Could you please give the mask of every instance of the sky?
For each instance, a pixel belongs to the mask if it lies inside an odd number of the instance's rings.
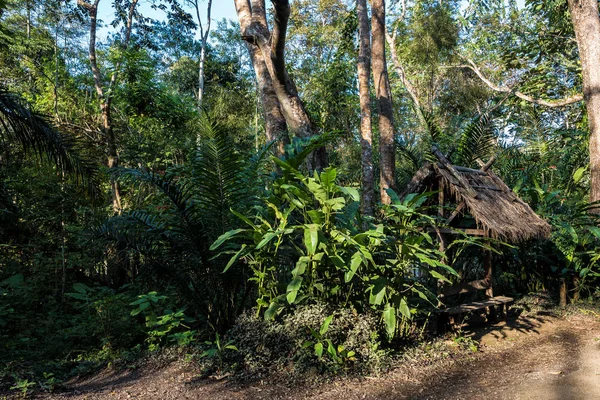
[[[234,0],[213,0],[211,13],[212,27],[216,27],[216,22],[224,18],[229,19],[237,20],[237,17],[234,4]],[[108,33],[112,27],[107,26],[114,19],[114,10],[112,6],[112,1],[105,0],[100,2],[98,14],[99,18],[103,20],[104,24],[103,28],[99,29],[99,36],[101,40],[106,39]],[[154,19],[161,20],[165,18],[164,13],[159,10],[153,10],[150,6],[152,0],[139,0],[139,7],[143,15]],[[203,20],[205,24],[207,0],[201,0],[201,16]],[[194,16],[194,21],[196,21],[195,12],[192,7],[187,7],[188,11]]]

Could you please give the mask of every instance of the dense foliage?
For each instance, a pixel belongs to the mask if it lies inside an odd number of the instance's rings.
[[[229,366],[250,377],[263,377],[268,360],[292,360],[301,372],[314,367],[339,373],[380,368],[385,353],[424,332],[429,315],[439,306],[438,281],[454,282],[482,274],[481,250],[490,244],[462,236],[442,254],[436,235],[427,228],[439,223],[427,200],[438,193],[397,195],[431,154],[433,144],[459,164],[476,169],[476,159],[498,158],[492,170],[553,227],[552,238],[509,246],[493,241],[496,288],[514,296],[545,289],[555,293],[565,284],[572,302],[598,297],[600,242],[597,214],[590,213],[589,128],[583,102],[548,108],[513,93],[554,101],[581,92],[581,69],[564,1],[528,1],[523,8],[513,1],[458,2],[390,1],[387,21],[398,60],[389,60],[394,107],[397,191],[389,190],[391,205],[379,205],[373,217],[360,214],[360,110],[356,77],[357,29],[355,2],[340,0],[293,0],[286,50],[289,72],[321,136],[291,139],[280,156],[274,156],[277,144],[266,140],[260,93],[246,47],[235,22],[223,21],[213,28],[206,55],[203,109],[197,110],[199,43],[187,2],[153,1],[155,9],[135,8],[130,41],[124,46],[130,0],[115,1],[110,20],[100,22],[96,59],[107,94],[100,98],[88,58],[89,20],[86,8],[73,2],[0,0],[0,389],[40,387],[49,390],[66,377],[170,345],[193,346],[218,372]],[[305,159],[324,144],[331,165],[321,171],[307,171]],[[102,102],[111,98],[112,139],[104,124]],[[112,144],[118,155],[118,169],[107,163]],[[510,86],[508,91],[495,90],[479,78],[477,71],[499,87]],[[121,209],[110,203],[117,187],[121,198]],[[373,123],[375,149],[378,143],[377,123]]]

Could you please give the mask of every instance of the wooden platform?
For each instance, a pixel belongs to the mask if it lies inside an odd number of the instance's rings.
[[[450,315],[455,315],[474,311],[486,308],[492,306],[502,306],[514,302],[513,298],[502,296],[497,296],[481,301],[462,304],[458,306],[446,309],[442,309],[437,312]]]
[[[488,321],[497,322],[502,319],[505,319],[508,311],[508,305],[514,301],[514,299],[506,296],[499,296],[495,297],[492,297],[485,300],[462,304],[458,306],[446,309],[441,309],[437,311],[438,316],[437,321],[437,333],[443,333],[450,329],[457,329],[462,323],[463,314],[480,310],[486,310],[487,319]]]

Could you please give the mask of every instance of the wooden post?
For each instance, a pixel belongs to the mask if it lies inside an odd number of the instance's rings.
[[[566,307],[567,303],[567,290],[566,281],[564,277],[560,277],[560,282],[559,295],[560,301],[559,305],[562,307]]]
[[[580,298],[579,287],[579,276],[575,275],[573,278],[573,296],[571,302],[574,303],[578,302]]]
[[[490,298],[493,297],[492,278],[493,269],[492,266],[492,255],[490,250],[484,250],[483,259],[485,271],[485,280],[488,284],[488,287],[485,292],[486,297]],[[488,244],[489,246],[489,241]]]

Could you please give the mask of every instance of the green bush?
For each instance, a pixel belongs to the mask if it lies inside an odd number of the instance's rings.
[[[338,186],[336,182],[336,169],[329,168],[312,176],[304,176],[298,171],[299,159],[293,158],[285,162],[274,158],[284,174],[274,184],[273,193],[255,216],[245,216],[234,212],[249,228],[232,230],[222,235],[210,246],[213,250],[223,246],[226,253],[234,253],[224,270],[229,270],[240,260],[253,271],[252,281],[256,283],[258,313],[264,312],[265,319],[272,319],[299,305],[323,302],[364,312],[375,309],[384,322],[385,330],[390,339],[416,315],[437,305],[437,297],[428,289],[427,280],[448,280],[445,276],[457,274],[454,270],[440,261],[443,257],[425,228],[435,224],[435,220],[419,211],[426,199],[425,195],[410,195],[402,200],[390,190],[394,203],[384,208],[382,222],[364,231],[358,215],[358,193],[355,189]]]
[[[234,344],[238,351],[226,354],[226,360],[238,373],[239,379],[252,380],[276,374],[295,376],[312,370],[321,372],[344,373],[370,372],[380,369],[386,358],[385,352],[381,350],[378,334],[378,318],[371,312],[360,314],[348,308],[334,308],[323,303],[299,306],[294,311],[284,316],[280,321],[266,321],[251,312],[244,313],[237,320],[236,324],[226,334],[226,340]],[[324,322],[329,316],[333,317],[324,338],[331,341],[335,347],[343,346],[346,352],[355,352],[355,361],[349,360],[341,364],[325,354],[320,358],[315,355],[313,349],[303,345],[314,339],[310,330],[319,330]]]

